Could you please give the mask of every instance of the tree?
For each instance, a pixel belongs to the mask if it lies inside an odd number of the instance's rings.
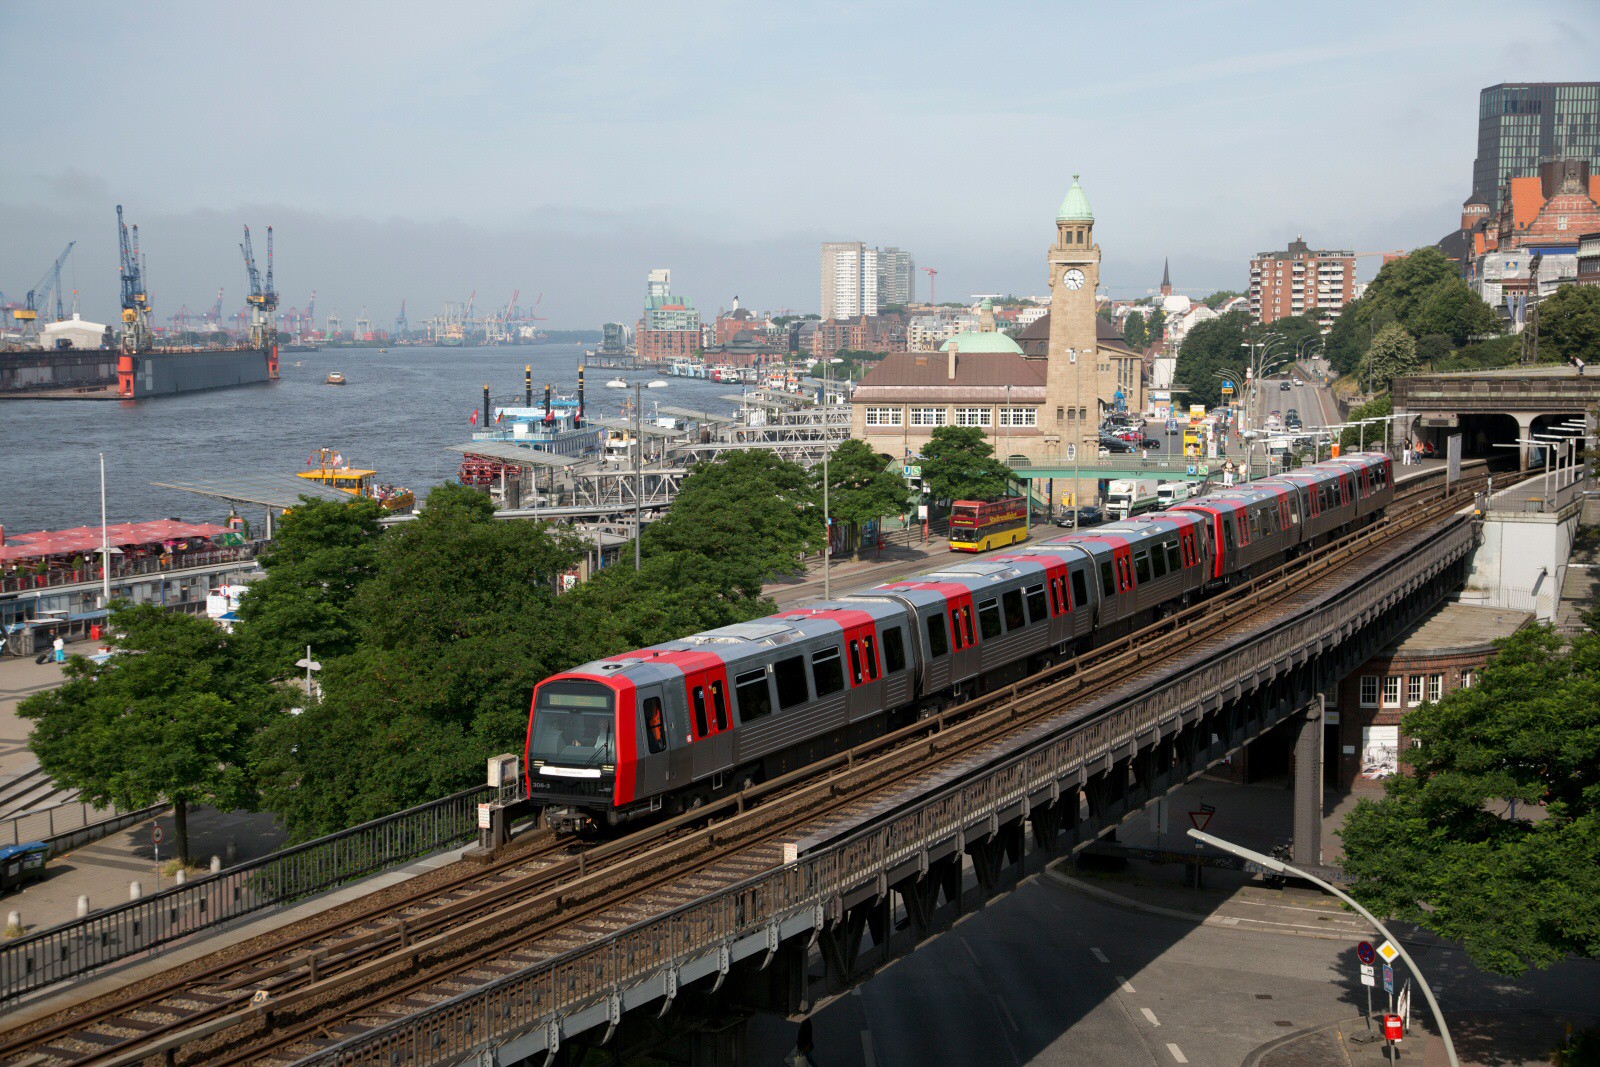
[[[1416,327],[1424,305],[1436,286],[1442,283],[1457,282],[1463,286],[1459,267],[1439,250],[1430,246],[1392,260],[1383,265],[1362,296],[1360,314],[1363,322],[1371,322],[1373,316],[1381,310],[1388,310],[1394,320],[1415,334],[1419,332]],[[1425,332],[1450,332],[1441,330],[1431,330]]]
[[[861,552],[860,528],[890,514],[900,514],[905,510],[909,494],[907,484],[899,471],[890,467],[892,457],[875,452],[861,440],[849,439],[842,442],[833,450],[828,464],[829,514],[835,521],[841,521],[849,527],[857,557]],[[820,486],[824,468],[819,464],[811,471]]]
[[[1369,329],[1364,318],[1362,298],[1356,298],[1346,305],[1335,319],[1325,339],[1323,354],[1335,372],[1341,375],[1350,374],[1360,364],[1370,340]]]
[[[984,432],[979,428],[945,426],[934,429],[929,441],[921,450],[920,466],[923,482],[934,498],[942,500],[990,499],[1006,493],[1010,471],[994,457],[993,448]]]
[[[1220,403],[1222,381],[1218,374],[1238,375],[1248,358],[1244,347],[1250,322],[1248,314],[1241,310],[1201,322],[1188,331],[1180,348],[1175,369],[1175,380],[1188,389],[1188,401],[1214,407]]]
[[[65,685],[33,695],[19,705],[18,714],[36,722],[28,744],[56,783],[79,790],[87,801],[133,810],[164,801],[173,804],[178,858],[189,859],[187,812],[192,804],[209,803],[226,810],[254,807],[257,799],[248,755],[255,732],[287,708],[287,693],[254,679],[239,670],[226,633],[208,620],[148,605],[116,607],[109,620],[119,651],[102,666],[76,656],[68,660]]]
[[[1460,940],[1480,969],[1513,976],[1530,966],[1546,967],[1570,955],[1600,958],[1600,637],[1588,631],[1566,641],[1549,628],[1526,628],[1504,641],[1495,660],[1483,669],[1479,683],[1407,714],[1401,730],[1419,744],[1401,755],[1413,772],[1388,779],[1383,801],[1364,801],[1351,813],[1342,832],[1346,871],[1357,878],[1352,893],[1375,911],[1425,926],[1445,937]]]
[[[1226,290],[1219,290],[1204,298],[1202,302],[1208,307],[1215,310],[1225,303],[1242,295],[1238,291]]]
[[[1456,350],[1450,338],[1442,334],[1426,334],[1416,340],[1416,352],[1419,363],[1425,366],[1432,367],[1448,358]]]
[[[1131,311],[1125,319],[1123,330],[1124,339],[1130,347],[1137,351],[1141,351],[1147,346],[1148,336],[1144,315],[1138,311]]]
[[[1472,339],[1500,332],[1498,318],[1490,306],[1457,275],[1434,284],[1422,299],[1418,310],[1407,325],[1416,337],[1434,334],[1445,336],[1457,347],[1465,345]]]
[[[354,497],[345,502],[306,498],[282,518],[272,550],[261,562],[267,577],[251,585],[240,601],[237,645],[240,655],[268,677],[286,677],[309,644],[319,658],[334,658],[355,648],[355,625],[350,608],[356,592],[375,572],[381,508],[377,501]]]
[[[1408,332],[1397,323],[1383,328],[1374,339],[1364,362],[1363,379],[1371,384],[1373,390],[1388,390],[1395,377],[1415,371],[1419,365],[1415,343]]]
[[[1292,356],[1309,342],[1321,336],[1320,326],[1315,320],[1304,315],[1294,315],[1276,319],[1268,324],[1251,329],[1249,339],[1257,343],[1264,343],[1274,340],[1279,342],[1274,346],[1270,357],[1273,361]]]
[[[1164,331],[1167,316],[1162,308],[1156,307],[1149,315],[1146,325],[1145,345],[1157,344],[1163,341],[1165,337]]]
[[[823,544],[821,508],[812,483],[804,468],[766,452],[740,449],[726,454],[718,462],[699,466],[685,479],[669,513],[646,528],[643,547],[648,553],[689,551],[719,566],[747,573],[758,585],[770,577],[795,571],[802,556]]]
[[[1587,363],[1600,361],[1600,287],[1567,284],[1538,304],[1539,351],[1541,361],[1569,361],[1575,357],[1583,359]]]
[[[1340,442],[1343,449],[1373,448],[1375,444],[1385,440],[1386,431],[1384,423],[1372,422],[1363,427],[1350,425],[1341,432]],[[1393,414],[1392,397],[1386,393],[1352,409],[1346,422],[1355,423],[1368,419],[1385,418]]]

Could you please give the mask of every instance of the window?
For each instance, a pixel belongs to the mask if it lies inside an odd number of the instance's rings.
[[[985,641],[1000,637],[1002,632],[1000,607],[998,601],[993,599],[980,603],[978,613],[980,634]]]
[[[950,615],[956,650],[961,650],[964,646],[963,632],[961,622],[961,615],[959,609],[952,609]]]
[[[956,425],[962,427],[981,427],[985,428],[993,426],[993,408],[955,408]]]
[[[883,633],[883,647],[886,673],[895,673],[905,669],[906,663],[903,630],[896,625]]]
[[[828,649],[815,653],[812,657],[813,682],[818,698],[837,692],[844,688],[844,675],[839,649]]]
[[[711,683],[715,724],[718,731],[726,730],[728,726],[727,708],[724,689],[724,682],[717,680]]]
[[[704,688],[700,686],[693,687],[692,698],[695,728],[697,736],[704,737],[710,733],[709,729]]]
[[[1164,577],[1168,572],[1166,557],[1165,546],[1157,544],[1150,548],[1149,555],[1152,570],[1156,578]]]
[[[962,628],[964,632],[966,644],[971,645],[975,643],[972,616],[972,609],[970,604],[965,606],[961,609],[962,624]]]
[[[1400,707],[1400,688],[1401,680],[1399,676],[1385,676],[1383,683],[1383,697],[1382,704],[1386,707]]]
[[[1024,613],[1023,596],[1021,590],[1010,590],[1003,594],[1002,601],[1007,632],[1017,630],[1025,627],[1027,621]]]
[[[1049,605],[1044,586],[1040,585],[1027,590],[1026,595],[1029,615],[1031,622],[1036,623],[1046,620],[1049,616]]]
[[[769,715],[772,710],[771,697],[765,670],[759,669],[736,676],[735,688],[740,719],[745,724]]]
[[[1176,572],[1183,567],[1182,554],[1179,542],[1169,542],[1166,546],[1167,563],[1169,571]]]
[[[1100,564],[1103,595],[1109,597],[1115,594],[1116,588],[1116,581],[1114,575],[1112,562],[1108,560]]]
[[[867,634],[863,639],[863,643],[866,673],[868,680],[875,680],[881,677],[878,662],[875,637],[871,634]]]
[[[776,662],[773,669],[780,709],[787,710],[807,702],[808,696],[803,657],[798,655]]]
[[[1377,676],[1368,675],[1360,677],[1359,686],[1359,704],[1364,707],[1374,707],[1378,706],[1379,686],[1379,680]]]
[[[1417,706],[1423,702],[1424,676],[1414,675],[1408,677],[1407,702],[1409,706]]]
[[[910,425],[918,427],[936,427],[946,425],[948,420],[948,409],[940,407],[918,407],[911,409],[910,420]]]
[[[929,653],[931,657],[945,656],[948,651],[948,641],[942,613],[936,613],[926,617],[926,625]]]
[[[852,639],[849,643],[849,651],[851,666],[851,674],[854,685],[860,685],[864,682],[859,645],[859,641]]]
[[[1003,427],[1037,427],[1037,409],[1033,408],[1010,407],[999,409],[999,425]]]
[[[644,705],[644,719],[648,751],[653,754],[661,753],[667,748],[661,699],[657,697],[648,697]]]
[[[1087,581],[1083,570],[1074,570],[1072,574],[1072,593],[1074,605],[1083,605],[1087,603]]]
[[[1148,550],[1144,550],[1134,555],[1135,572],[1138,582],[1142,584],[1152,580],[1152,574]]]
[[[1443,674],[1434,674],[1429,676],[1428,680],[1427,699],[1431,702],[1439,702],[1442,698]]]
[[[898,407],[867,407],[865,414],[865,425],[870,426],[901,426],[903,422],[903,409]]]

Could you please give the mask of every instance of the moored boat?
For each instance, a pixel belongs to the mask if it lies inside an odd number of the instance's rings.
[[[376,500],[390,513],[408,512],[414,508],[416,501],[414,493],[410,489],[376,481],[377,470],[350,467],[342,455],[334,449],[321,448],[307,459],[308,470],[296,472],[298,477],[328,485],[343,492]]]

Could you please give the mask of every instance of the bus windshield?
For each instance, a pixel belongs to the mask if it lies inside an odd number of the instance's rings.
[[[557,681],[540,686],[533,714],[533,735],[528,759],[582,767],[596,767],[614,763],[614,704],[612,691],[597,683],[580,681]]]

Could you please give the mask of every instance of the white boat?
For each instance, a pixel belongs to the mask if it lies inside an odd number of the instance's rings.
[[[606,388],[616,388],[625,389],[629,387],[629,383],[620,377],[609,380],[606,384]]]
[[[667,387],[668,383],[664,381],[656,380],[652,380],[647,383],[647,388],[658,388]]]

